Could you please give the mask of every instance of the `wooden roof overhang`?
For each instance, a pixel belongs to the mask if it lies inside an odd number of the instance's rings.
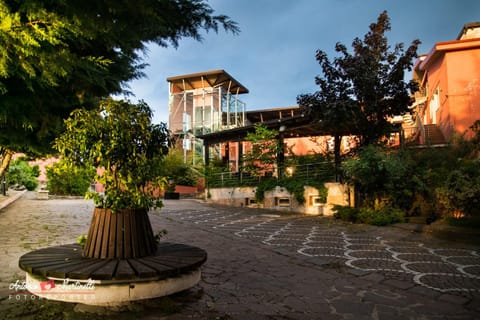
[[[262,122],[260,123],[269,129],[279,132],[282,130],[283,138],[304,137],[324,135],[329,135],[322,127],[323,127],[321,123],[312,119],[308,114],[302,113],[287,118],[277,119]],[[252,133],[255,132],[255,124],[245,126],[197,136],[199,138],[203,140],[204,145],[211,145],[219,143],[236,141],[244,141],[248,133]]]
[[[220,69],[221,70],[214,70],[202,72],[183,75],[168,77],[167,80],[170,84],[171,88],[171,93],[177,93],[192,90],[206,88],[214,88],[221,87],[233,94],[239,94],[248,93],[249,90],[224,70]]]
[[[307,113],[306,109],[298,106],[292,106],[294,107],[289,107],[270,109],[258,110],[246,111],[245,115],[249,123],[261,123],[281,119],[285,119],[300,115]]]

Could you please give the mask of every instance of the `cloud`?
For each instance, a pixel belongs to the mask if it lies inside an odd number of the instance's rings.
[[[479,20],[480,1],[472,0],[457,1],[453,0],[436,0],[434,5],[428,1],[406,0],[402,1],[314,0],[250,0],[234,1],[212,0],[208,2],[218,13],[228,15],[239,24],[241,31],[240,35],[233,35],[224,31],[205,33],[203,43],[186,38],[181,41],[178,49],[151,46],[146,62],[150,64],[145,71],[149,78],[133,81],[130,85],[137,99],[144,99],[155,111],[155,121],[168,121],[168,87],[166,77],[216,69],[224,69],[249,89],[250,93],[240,98],[247,103],[247,109],[280,107],[295,104],[297,95],[318,90],[313,79],[321,71],[315,59],[315,50],[320,49],[325,50],[331,59],[335,56],[334,47],[336,42],[342,42],[349,48],[354,37],[363,38],[369,27],[383,10],[387,10],[391,19],[392,29],[387,35],[392,46],[402,41],[407,47],[413,39],[419,38],[422,42],[419,53],[427,53],[436,42],[455,39],[464,23]]]

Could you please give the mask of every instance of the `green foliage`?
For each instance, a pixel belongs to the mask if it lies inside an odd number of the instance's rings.
[[[455,212],[458,212],[464,214],[468,217],[475,216],[480,216],[480,159],[470,161],[462,161],[462,164],[458,166],[458,169],[451,171],[446,178],[445,185],[437,190],[439,196],[450,216]]]
[[[383,226],[396,223],[403,222],[405,221],[404,217],[404,213],[402,210],[386,206],[378,210],[368,208],[364,208],[360,209],[358,216],[358,221],[362,223],[374,225],[379,226]]]
[[[70,118],[65,121],[66,130],[60,137],[55,140],[55,148],[59,151],[66,161],[81,167],[88,168],[94,167],[105,169],[97,171],[95,180],[103,185],[105,189],[104,195],[95,194],[88,194],[94,199],[97,206],[115,210],[125,208],[153,208],[162,206],[159,191],[165,187],[167,180],[162,174],[161,166],[163,158],[168,153],[169,139],[169,134],[165,124],[155,125],[151,124],[152,112],[148,105],[142,101],[137,104],[133,104],[127,101],[118,101],[111,99],[107,99],[101,102],[98,109],[89,111],[81,109],[73,112]]]
[[[276,186],[280,184],[278,180],[277,179],[270,179],[264,179],[256,186],[255,191],[255,197],[258,202],[263,202],[265,198],[265,192],[269,190],[273,190]]]
[[[38,180],[36,179],[39,175],[39,169],[38,165],[30,166],[26,161],[21,159],[18,159],[13,161],[10,165],[8,175],[9,185],[17,185],[24,186],[27,190],[32,191],[36,189],[38,185]]]
[[[178,184],[181,185],[191,186],[195,186],[198,178],[190,165],[184,163],[183,159],[183,155],[181,154],[181,150],[174,149],[170,149],[169,153],[161,160],[160,168],[162,176],[166,177],[167,181],[172,181],[173,187]]]
[[[445,218],[445,221],[448,225],[452,226],[459,227],[471,228],[480,229],[480,217],[478,214],[477,216],[465,217],[453,218],[455,217],[449,217]]]
[[[347,181],[354,185],[365,197],[365,205],[372,208],[381,201],[392,201],[392,195],[398,192],[399,186],[403,184],[403,179],[407,171],[407,167],[402,159],[394,154],[386,152],[379,147],[372,145],[368,145],[363,148],[356,159],[352,158],[344,162],[344,168]]]
[[[348,206],[334,205],[332,209],[334,213],[334,217],[341,220],[349,222],[353,222],[353,223],[357,221],[360,209]]]
[[[301,179],[297,177],[293,176],[294,177],[286,177],[281,179],[271,178],[266,179],[262,179],[256,187],[255,192],[255,197],[258,202],[264,202],[265,192],[273,189],[278,186],[283,187],[289,191],[294,197],[296,201],[300,204],[304,204],[306,200],[304,196],[305,189],[303,188],[308,184],[305,184],[305,180]],[[312,182],[307,185],[309,186],[314,187],[319,191],[319,195],[323,203],[325,203],[328,194],[328,190],[321,181]]]
[[[335,205],[333,208],[335,218],[340,219],[344,221],[356,223],[362,223],[374,225],[379,226],[383,226],[395,223],[404,222],[404,213],[402,210],[394,208],[387,206],[381,208],[377,210],[370,208],[355,208],[344,206]]]
[[[87,240],[87,235],[85,234],[83,235],[81,235],[77,237],[76,241],[77,245],[78,243],[83,249],[85,245]]]
[[[62,160],[47,168],[46,174],[47,176],[47,188],[51,194],[62,195],[72,195],[76,196],[85,195],[89,188],[95,175],[95,169],[82,166],[76,166],[69,162]]]
[[[359,153],[357,158],[346,161],[344,165],[347,181],[355,185],[357,192],[363,195],[364,202],[360,205],[369,208],[379,208],[386,205],[404,210],[410,216],[424,216],[429,218],[448,217],[465,215],[471,217],[480,215],[480,162],[477,151],[478,147],[475,138],[468,140],[457,138],[450,146],[443,148],[409,149],[402,151],[385,150],[372,146],[365,147]]]
[[[244,154],[243,165],[244,163],[243,171],[255,176],[260,176],[268,171],[272,171],[277,161],[277,156],[280,150],[280,145],[277,138],[278,134],[275,130],[271,130],[260,124],[255,124],[255,132],[249,132],[244,140],[251,142],[251,149],[249,153]]]
[[[358,134],[361,138],[361,145],[376,143],[391,132],[392,126],[389,118],[393,116],[406,113],[410,104],[410,92],[414,91],[417,87],[414,81],[404,82],[405,70],[410,70],[417,55],[416,51],[420,41],[415,39],[405,51],[402,43],[395,45],[392,50],[385,35],[391,28],[390,20],[385,10],[378,17],[377,21],[371,24],[368,32],[363,39],[355,38],[352,43],[352,53],[348,52],[345,45],[338,42],[334,50],[341,55],[330,62],[325,51],[317,50],[316,58],[322,68],[322,75],[316,77],[315,81],[321,89],[313,94],[301,95],[297,98],[299,105],[310,108],[317,119],[321,120],[327,131],[339,141],[339,136],[347,134]],[[336,159],[339,158],[339,143],[335,143]]]
[[[167,235],[168,233],[169,232],[165,229],[161,229],[163,230],[158,231],[156,235],[155,236],[155,241],[158,245],[160,243],[161,239]]]
[[[51,152],[50,143],[63,129],[63,121],[76,107],[94,108],[100,99],[112,94],[127,93],[127,82],[144,76],[142,71],[146,64],[142,62],[147,45],[153,43],[163,46],[178,46],[181,39],[187,36],[201,41],[203,29],[217,31],[221,28],[234,33],[239,32],[238,26],[225,15],[217,15],[207,2],[202,0],[160,1],[141,0],[133,1],[84,0],[80,1],[53,1],[38,0],[10,1],[0,0],[0,145],[17,151],[46,153]]]

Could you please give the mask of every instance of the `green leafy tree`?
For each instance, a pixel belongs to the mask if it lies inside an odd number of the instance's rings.
[[[152,42],[161,46],[172,45],[176,48],[183,37],[191,37],[198,40],[202,39],[201,30],[211,30],[216,31],[221,27],[234,33],[238,32],[238,26],[225,15],[215,15],[213,9],[203,0],[152,0],[120,1],[98,0],[68,1],[27,0],[20,1],[0,0],[0,148],[2,159],[0,178],[8,167],[12,152],[42,153],[51,152],[51,142],[63,129],[63,120],[75,109],[80,107],[91,109],[97,106],[99,100],[113,94],[127,92],[126,83],[130,80],[143,76],[142,70],[145,66],[142,55],[146,50],[146,45]]]
[[[55,147],[66,161],[87,169],[92,168],[100,168],[94,179],[105,187],[104,197],[95,193],[91,194],[95,201],[97,207],[110,208],[114,210],[125,208],[151,208],[160,207],[161,203],[159,191],[165,187],[166,180],[162,173],[161,166],[163,157],[167,154],[169,145],[169,134],[165,124],[155,125],[151,123],[152,111],[145,102],[134,104],[127,101],[117,101],[110,98],[102,101],[98,109],[88,111],[84,109],[78,109],[65,121],[66,129],[64,133],[55,140]]]
[[[460,213],[468,217],[480,217],[480,159],[474,160],[465,160],[458,163],[458,168],[450,172],[446,178],[444,187],[437,189],[438,196],[446,208],[447,212],[447,216],[452,216],[456,213]]]
[[[355,134],[359,136],[361,145],[376,143],[389,134],[392,130],[392,125],[389,121],[390,117],[407,113],[410,102],[410,93],[417,89],[414,81],[404,82],[405,70],[411,70],[420,40],[415,40],[405,51],[403,43],[396,44],[393,50],[389,45],[385,33],[391,29],[390,20],[385,10],[379,16],[376,22],[370,25],[370,29],[363,39],[355,38],[352,43],[352,54],[344,44],[336,43],[335,50],[339,55],[331,62],[324,51],[318,50],[316,54],[316,58],[322,68],[322,74],[314,79],[321,89],[313,94],[301,94],[297,98],[299,105],[308,107],[314,116],[323,124],[325,132],[335,136],[335,161],[338,166],[340,160],[340,146],[341,136],[347,134]]]
[[[9,182],[9,185],[13,185],[24,186],[27,190],[31,191],[36,189],[38,185],[37,177],[39,176],[39,169],[38,165],[30,166],[25,160],[21,159],[17,159],[12,162],[10,166],[8,178]]]
[[[64,160],[60,160],[60,161],[47,168],[46,174],[47,178],[47,188],[51,194],[62,195],[73,195],[78,196],[85,195],[94,179],[95,172],[95,168],[76,166]]]
[[[247,134],[245,141],[251,142],[251,148],[248,153],[244,154],[243,165],[243,170],[249,173],[253,176],[259,176],[264,174],[265,172],[272,171],[277,163],[277,158],[280,151],[281,145],[278,140],[278,133],[274,130],[269,129],[261,124],[255,124],[255,131]]]
[[[172,192],[175,190],[175,185],[179,184],[180,185],[194,186],[197,181],[197,177],[191,166],[183,162],[183,154],[181,154],[181,150],[175,149],[170,149],[168,154],[162,159],[160,166],[162,176],[166,177],[170,188]]]
[[[385,152],[382,148],[372,145],[367,145],[359,153],[358,158],[353,158],[345,161],[344,166],[346,178],[350,183],[354,184],[356,189],[362,194],[365,200],[362,205],[372,208],[378,208],[382,206],[382,201],[390,203],[396,200],[391,197],[403,183],[407,171],[407,167],[400,157],[395,154]]]

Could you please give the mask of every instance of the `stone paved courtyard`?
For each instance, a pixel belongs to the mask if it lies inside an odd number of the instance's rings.
[[[29,193],[0,212],[0,240],[2,252],[0,274],[0,318],[30,319],[27,311],[46,309],[51,314],[58,311],[67,318],[94,318],[100,315],[104,318],[167,319],[422,319],[480,319],[480,247],[462,242],[440,240],[427,235],[393,227],[379,227],[346,224],[320,217],[284,215],[272,211],[211,205],[195,200],[165,201],[165,207],[150,214],[154,231],[167,230],[166,241],[185,243],[201,247],[208,252],[209,257],[202,269],[203,275],[201,282],[192,289],[165,299],[157,299],[139,303],[117,310],[43,301],[27,301],[18,298],[11,289],[11,283],[25,277],[17,266],[20,255],[38,248],[74,242],[79,235],[87,233],[93,208],[92,202],[76,199],[36,200],[33,193]],[[33,320],[42,313],[36,313]]]
[[[257,214],[234,209],[229,212],[224,210],[212,211],[207,208],[193,209],[188,212],[178,212],[167,208],[163,213],[183,221],[192,222],[197,225],[210,227],[217,231],[230,233],[238,237],[245,238],[270,247],[274,250],[315,258],[316,263],[325,264],[338,263],[364,272],[378,272],[394,277],[410,278],[415,284],[440,292],[480,292],[480,252],[475,248],[464,248],[448,243],[441,244],[421,237],[406,239],[404,230],[394,235],[392,228],[378,228],[374,227],[345,225],[317,217],[293,216],[283,218],[279,215],[272,215],[265,212]]]

